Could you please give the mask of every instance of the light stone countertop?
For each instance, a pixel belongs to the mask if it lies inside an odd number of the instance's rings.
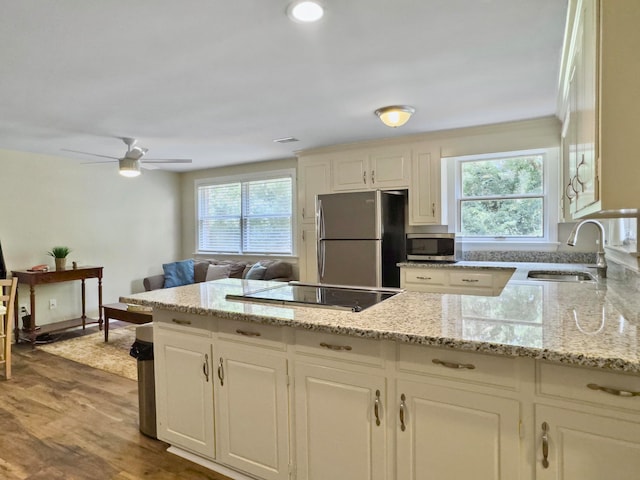
[[[260,323],[293,327],[377,339],[384,339],[509,356],[522,356],[568,364],[640,374],[640,298],[635,277],[631,279],[611,268],[609,278],[595,283],[573,283],[527,280],[529,270],[584,271],[587,266],[574,264],[511,263],[491,262],[461,262],[446,265],[402,263],[401,267],[434,268],[509,268],[515,272],[499,296],[486,296],[411,292],[404,292],[359,313],[320,308],[272,306],[264,304],[225,300],[227,294],[242,294],[283,284],[251,280],[227,279],[124,296],[119,301],[151,306],[155,308]]]

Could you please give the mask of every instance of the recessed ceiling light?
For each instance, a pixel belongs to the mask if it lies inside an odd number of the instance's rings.
[[[291,3],[288,8],[287,11],[288,16],[294,21],[304,23],[309,23],[317,21],[323,17],[324,11],[323,7],[317,1],[297,1]]]

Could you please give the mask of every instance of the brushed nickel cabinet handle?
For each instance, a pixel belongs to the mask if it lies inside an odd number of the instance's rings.
[[[205,376],[207,384],[209,381],[209,365],[208,354],[205,354],[205,360],[203,364],[203,373]]]
[[[319,344],[321,345],[320,346],[331,350],[338,351],[343,351],[341,350],[347,351],[351,351],[352,347],[348,345],[343,346],[339,345],[334,345],[323,342]]]
[[[175,318],[171,320],[173,322],[180,325],[191,325],[192,322],[188,320],[175,319]]]
[[[631,397],[640,396],[640,392],[637,392],[617,389],[609,387],[606,387],[590,383],[592,384],[587,384],[587,387],[592,390],[601,391],[612,395],[624,397]]]
[[[375,172],[373,169],[371,172],[371,180],[372,184],[375,184]]]
[[[260,337],[261,335],[261,333],[237,329],[236,332],[237,333],[244,336],[253,337]]]
[[[366,171],[364,171],[363,174],[363,183],[366,184]]]
[[[419,280],[430,280],[433,278],[431,277],[417,276],[416,278]]]
[[[476,367],[472,364],[464,364],[460,363],[443,361],[438,359],[434,359],[433,358],[432,363],[448,368],[455,369],[467,369],[472,370]]]
[[[548,434],[549,430],[549,426],[547,422],[543,422],[541,426],[543,431],[542,438],[542,448],[543,454],[542,465],[545,469],[549,467],[549,459],[548,461],[549,453],[549,438]]]
[[[435,203],[432,203],[432,216],[436,217],[435,216]]]
[[[400,427],[401,431],[405,431],[406,430],[405,421],[405,412],[406,406],[405,402],[406,398],[404,394],[401,394],[401,401],[399,409]]]
[[[374,413],[376,420],[376,425],[379,426],[381,424],[379,412],[380,406],[380,390],[376,390],[375,394],[376,396],[374,403]]]
[[[471,283],[476,283],[480,280],[476,279],[468,279],[464,278],[463,277],[462,282]]]
[[[217,371],[221,386],[224,386],[224,374],[223,359],[224,358],[220,357]]]
[[[305,207],[303,207],[302,210],[302,217],[304,220],[305,216]]]

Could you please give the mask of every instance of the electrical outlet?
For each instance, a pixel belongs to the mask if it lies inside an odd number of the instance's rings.
[[[23,310],[27,310],[27,304],[20,304],[19,306],[20,312],[25,311]]]
[[[57,300],[52,298],[52,299],[49,300],[49,308],[52,309],[56,309],[57,307]]]

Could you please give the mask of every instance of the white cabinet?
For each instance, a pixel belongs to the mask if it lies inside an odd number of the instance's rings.
[[[442,201],[442,185],[444,180],[442,176],[440,150],[438,146],[426,143],[421,143],[413,146],[413,158],[411,184],[409,194],[409,225],[430,225],[434,224],[441,225],[446,224],[446,206]]]
[[[640,209],[640,201],[637,194],[637,180],[640,176],[640,162],[635,161],[637,126],[640,121],[640,101],[637,94],[637,82],[631,79],[640,77],[640,66],[636,53],[640,48],[640,11],[637,0],[571,0],[569,12],[576,12],[570,20],[568,51],[564,54],[567,60],[564,75],[565,107],[569,112],[565,138],[569,143],[564,159],[569,165],[563,188],[564,193],[574,197],[571,201],[573,218],[595,215],[636,215]]]
[[[374,189],[407,188],[409,184],[409,180],[411,169],[411,150],[406,147],[381,147],[376,149],[351,151],[333,155],[332,166],[332,191],[341,191]]]
[[[514,269],[497,268],[490,270],[483,270],[461,267],[438,268],[416,267],[403,267],[401,269],[401,288],[411,291],[481,295],[499,295],[513,273]]]
[[[381,480],[386,478],[386,422],[384,418],[386,407],[386,384],[384,376],[368,374],[297,361],[295,369],[295,390],[297,478],[301,480],[326,479]]]
[[[541,405],[536,407],[536,431],[537,437],[536,468],[536,480],[600,480],[605,479],[628,480],[637,480],[640,474],[640,425],[637,418],[634,422],[567,409]]]
[[[218,453],[217,458],[220,462],[266,480],[289,479],[289,420],[287,376],[287,361],[282,353],[271,352],[267,349],[252,345],[241,345],[226,341],[218,341],[216,352],[216,409],[218,444]]]
[[[315,201],[318,194],[330,193],[331,164],[330,160],[310,158],[311,159],[300,158],[298,164],[298,198],[299,212],[303,223],[315,223]]]
[[[194,329],[191,331],[186,327],[179,330],[165,327],[156,323],[154,327],[154,346],[156,393],[157,427],[158,439],[209,458],[215,458],[213,403],[212,346],[210,333]]]
[[[396,431],[397,479],[423,479],[446,480],[470,479],[479,480],[510,480],[519,478],[520,460],[519,431],[520,413],[519,401],[434,385],[424,382],[414,382],[399,380],[397,387],[396,411],[397,425]]]
[[[303,225],[301,232],[299,246],[299,280],[303,282],[316,283],[318,282],[317,241],[315,225]]]

